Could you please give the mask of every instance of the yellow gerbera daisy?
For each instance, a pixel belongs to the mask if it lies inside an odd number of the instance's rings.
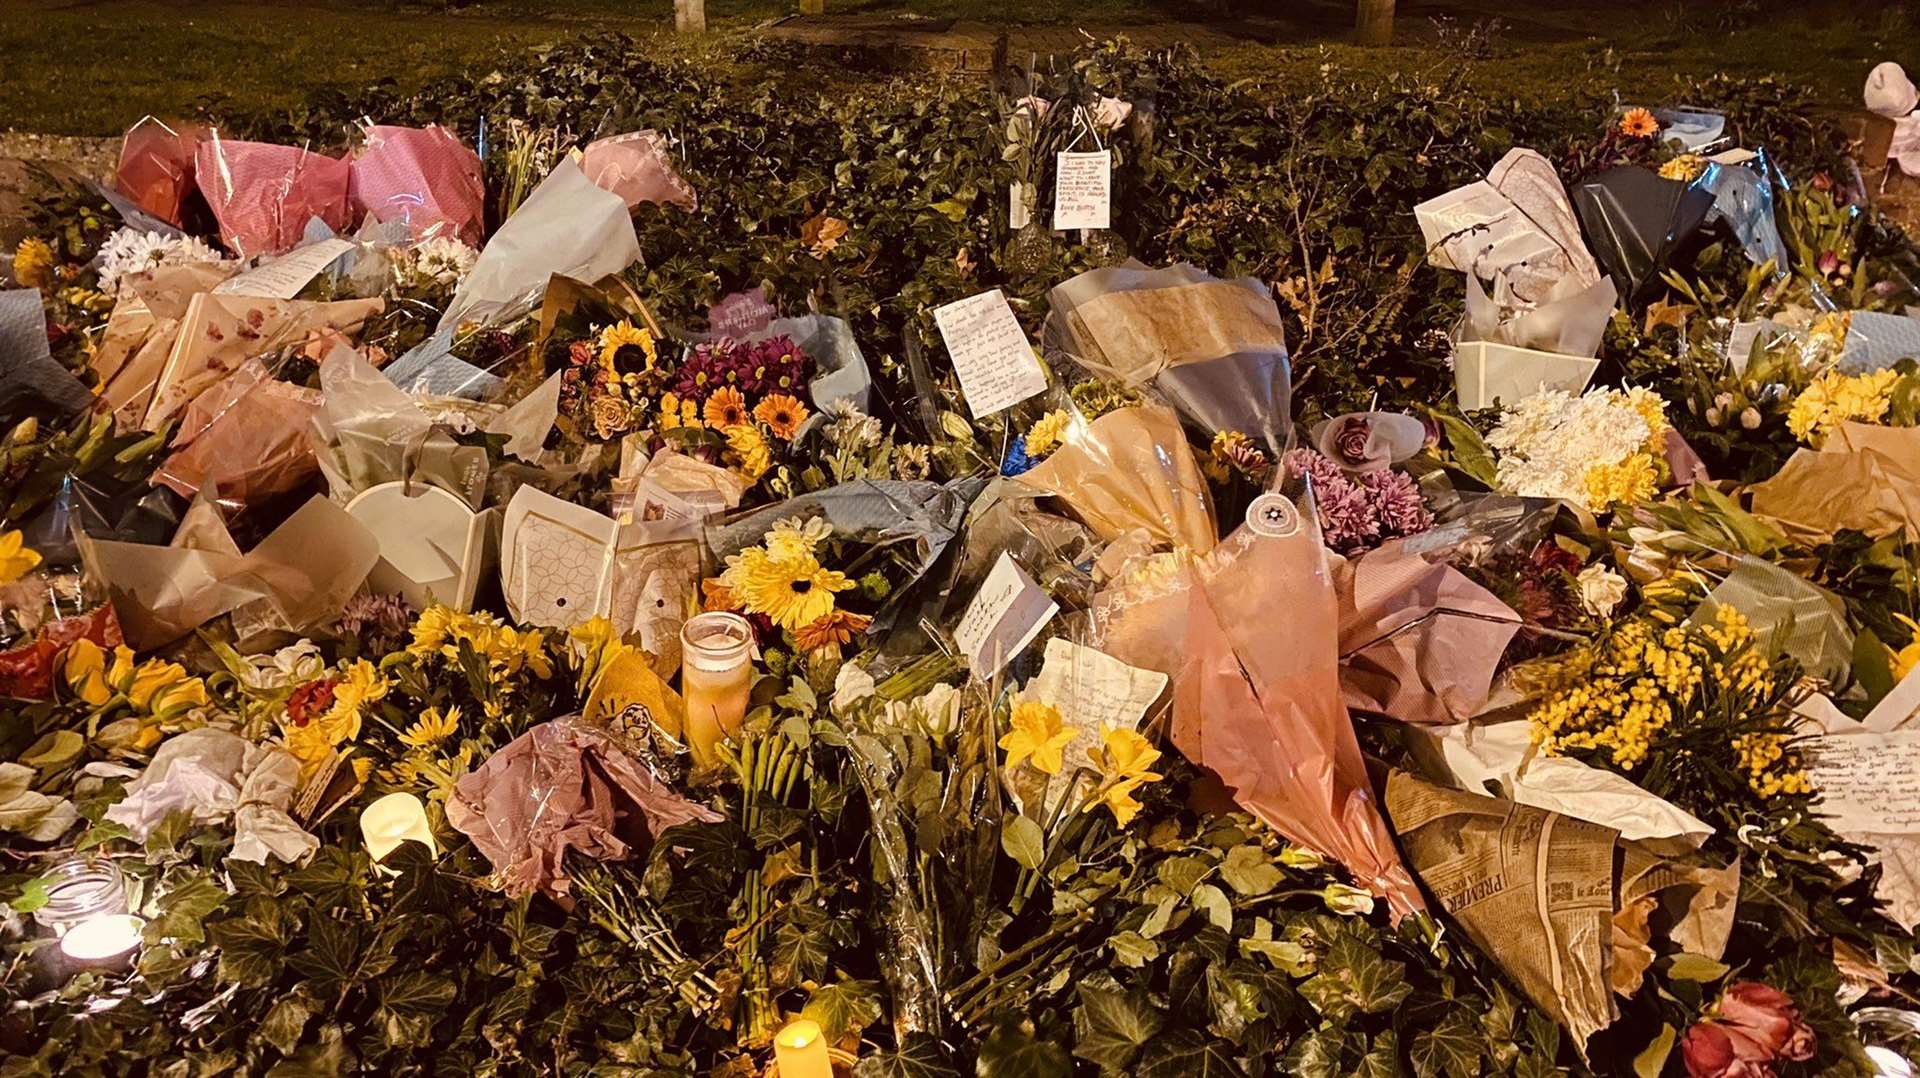
[[[644,329],[632,325],[630,321],[624,320],[601,331],[599,357],[602,364],[608,371],[617,371],[619,360],[626,359],[629,369],[637,358],[646,370],[652,370],[657,361],[657,350],[653,337]]]
[[[1643,138],[1656,136],[1660,130],[1660,124],[1653,114],[1645,108],[1635,108],[1626,112],[1619,122],[1619,130],[1628,137]]]
[[[1037,770],[1049,775],[1058,774],[1063,765],[1063,749],[1076,737],[1076,731],[1064,728],[1061,713],[1052,706],[1036,701],[1022,701],[1014,706],[1009,731],[997,743],[1006,754],[1005,767],[1010,771],[1029,760]]]
[[[22,532],[16,529],[0,535],[0,585],[13,583],[21,579],[41,563],[42,558],[39,553],[25,546]]]
[[[851,589],[855,584],[842,573],[823,568],[815,558],[809,557],[788,559],[766,559],[758,562],[745,574],[744,587],[740,595],[747,611],[767,615],[784,630],[795,631],[834,611],[834,593]]]

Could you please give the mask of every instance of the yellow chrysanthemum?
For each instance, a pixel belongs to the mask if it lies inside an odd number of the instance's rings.
[[[583,695],[589,691],[600,675],[612,662],[635,649],[623,640],[610,620],[603,616],[596,616],[569,629],[570,654],[575,658],[578,675],[578,684]]]
[[[1665,179],[1683,182],[1690,182],[1697,178],[1705,171],[1706,159],[1698,154],[1680,154],[1662,164],[1658,171],[1659,175]]]
[[[453,706],[443,713],[436,708],[429,707],[416,722],[400,735],[399,740],[405,745],[416,748],[428,748],[457,733],[460,715],[459,706]]]
[[[1619,463],[1593,465],[1583,476],[1587,504],[1596,510],[1651,499],[1657,491],[1659,473],[1651,454],[1643,452],[1631,455]]]
[[[661,430],[689,429],[701,429],[704,425],[700,418],[697,403],[691,400],[683,400],[674,393],[668,392],[661,397],[658,405],[660,416],[659,426]]]
[[[1063,765],[1063,749],[1075,738],[1075,731],[1064,728],[1062,716],[1053,706],[1036,701],[1022,701],[1014,706],[1008,732],[997,743],[1006,754],[1005,767],[1010,771],[1029,761],[1037,770],[1049,775],[1058,774]]]
[[[412,628],[412,640],[405,650],[414,657],[424,657],[439,651],[446,645],[454,613],[450,608],[437,604],[421,611]]]
[[[25,546],[22,532],[16,529],[0,535],[0,585],[13,583],[23,578],[41,563],[42,558],[39,553]]]
[[[1649,454],[1663,453],[1666,434],[1670,427],[1666,414],[1666,401],[1656,393],[1643,387],[1633,387],[1624,391],[1625,402],[1641,417],[1648,427],[1649,437],[1645,447]]]
[[[1029,428],[1025,436],[1024,450],[1028,457],[1036,459],[1050,453],[1059,446],[1062,438],[1070,422],[1070,415],[1064,410],[1054,410],[1045,414]]]
[[[795,517],[777,521],[762,544],[771,558],[783,559],[816,556],[820,543],[832,534],[832,527],[824,517],[803,519]]]
[[[751,482],[760,479],[772,466],[771,449],[765,438],[756,427],[746,424],[726,428],[725,433],[734,469]]]
[[[644,368],[651,371],[657,362],[657,351],[653,336],[644,329],[632,325],[630,321],[624,320],[604,329],[599,337],[600,346],[599,357],[603,366],[610,372],[617,371],[616,361],[622,357],[622,348],[630,349],[624,358],[628,358],[631,367],[631,359],[637,353],[644,361]]]
[[[51,245],[39,237],[28,237],[21,240],[16,247],[13,266],[13,275],[21,285],[32,288],[44,288],[53,283],[53,271],[57,258]]]
[[[784,630],[795,631],[834,611],[835,593],[851,589],[855,584],[841,572],[824,569],[815,558],[808,556],[788,559],[765,558],[755,561],[745,573],[742,587],[738,594],[748,612],[766,615]]]
[[[1818,446],[1843,422],[1851,421],[1873,423],[1883,419],[1891,408],[1892,390],[1901,377],[1893,368],[1851,376],[1830,370],[1819,376],[1797,396],[1788,413],[1788,429],[1797,437],[1811,445]]]
[[[361,658],[348,666],[333,689],[333,706],[317,722],[308,724],[322,727],[333,745],[357,739],[361,727],[363,710],[384,697],[391,684],[370,661]]]

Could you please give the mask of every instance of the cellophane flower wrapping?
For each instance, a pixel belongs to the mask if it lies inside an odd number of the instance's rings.
[[[318,470],[307,432],[321,401],[320,392],[275,378],[263,361],[254,357],[188,404],[175,437],[175,450],[155,473],[154,481],[190,499],[205,485],[218,490],[223,500],[239,505],[296,489]]]
[[[1175,412],[1161,404],[1118,408],[1089,422],[1075,413],[1062,437],[1060,447],[1039,464],[1019,475],[1017,481],[1030,489],[1057,497],[1104,540],[1110,541],[1141,528],[1158,542],[1195,553],[1212,549],[1217,535],[1210,491]]]
[[[581,157],[581,168],[595,185],[621,197],[630,210],[648,202],[673,205],[692,213],[697,207],[697,193],[674,169],[664,136],[653,130],[642,130],[595,140],[586,147]]]
[[[434,125],[423,128],[372,125],[366,128],[364,148],[351,163],[349,192],[352,209],[382,222],[405,221],[415,241],[446,234],[477,248],[484,230],[485,198],[482,163],[478,155],[446,128]]]
[[[337,233],[345,230],[350,222],[349,195],[351,167],[346,159],[330,157],[299,147],[221,139],[216,132],[199,144],[195,156],[195,179],[218,223],[223,244],[236,255],[248,257],[283,253],[301,242],[308,221],[317,217]]]
[[[178,228],[183,222],[185,203],[195,188],[196,150],[208,133],[205,125],[163,121],[150,116],[137,123],[125,133],[115,175],[115,187],[144,211]]]

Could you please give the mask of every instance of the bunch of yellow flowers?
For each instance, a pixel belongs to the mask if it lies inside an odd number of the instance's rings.
[[[1832,370],[1823,373],[1796,397],[1788,413],[1788,427],[1795,436],[1810,445],[1819,446],[1844,421],[1875,423],[1885,418],[1891,406],[1893,389],[1902,377],[1897,370],[1887,369],[1851,376]]]
[[[1651,618],[1630,619],[1601,641],[1570,653],[1546,675],[1552,687],[1530,716],[1534,741],[1550,756],[1589,751],[1604,753],[1613,766],[1629,772],[1643,765],[1654,749],[1674,746],[1699,733],[1709,714],[1723,710],[1742,723],[1749,714],[1766,710],[1779,688],[1772,664],[1743,615],[1723,603],[1710,621],[1664,625]],[[1809,792],[1807,779],[1784,733],[1754,731],[1744,726],[1729,736],[1726,745],[1756,793],[1764,797]]]

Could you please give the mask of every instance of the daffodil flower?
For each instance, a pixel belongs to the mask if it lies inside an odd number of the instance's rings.
[[[1063,764],[1063,751],[1076,735],[1076,731],[1064,729],[1060,713],[1056,708],[1036,701],[1027,701],[1015,705],[1011,721],[1011,729],[997,743],[1006,753],[1005,766],[1010,772],[1026,761],[1046,775],[1058,774]]]
[[[0,586],[18,581],[40,564],[42,559],[39,553],[25,546],[22,532],[16,529],[0,535]]]

